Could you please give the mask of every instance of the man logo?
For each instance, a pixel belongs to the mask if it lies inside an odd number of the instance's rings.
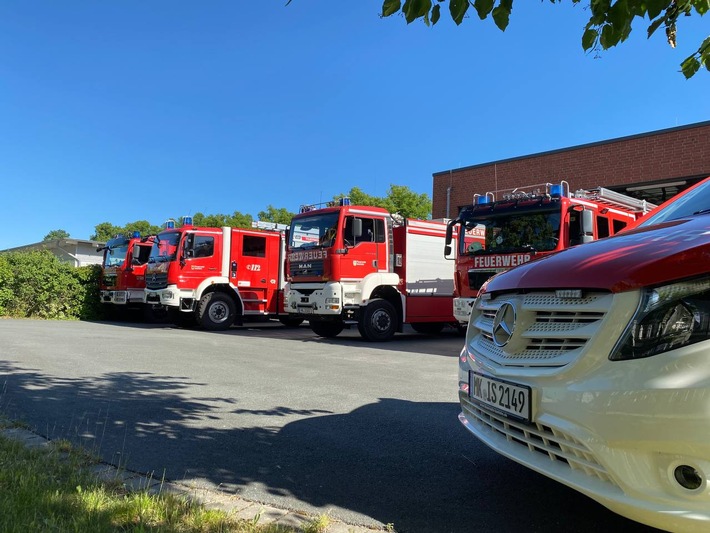
[[[493,324],[493,342],[498,347],[504,347],[510,340],[514,331],[516,323],[516,314],[515,309],[511,303],[506,302],[500,307],[496,313]]]

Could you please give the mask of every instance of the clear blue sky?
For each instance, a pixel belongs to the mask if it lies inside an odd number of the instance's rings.
[[[408,26],[400,16],[379,19],[381,0],[338,2],[319,0],[283,0],[141,1],[13,0],[0,4],[0,178],[2,199],[0,250],[40,241],[52,229],[65,229],[74,238],[87,239],[101,221],[121,225],[144,218],[154,224],[182,214],[243,212],[255,215],[269,205],[296,211],[300,204],[326,200],[355,186],[372,195],[384,195],[391,184],[404,185],[431,196],[433,172],[710,120],[710,74],[704,71],[686,82],[677,65],[707,37],[708,17],[682,18],[676,51],[667,46],[662,30],[648,41],[645,24],[636,24],[630,40],[596,59],[582,51],[580,40],[588,15],[579,5],[518,0],[506,33],[474,15],[457,28],[446,14],[434,28],[417,22]]]

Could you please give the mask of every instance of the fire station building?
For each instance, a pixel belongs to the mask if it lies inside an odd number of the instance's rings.
[[[463,207],[472,203],[475,195],[541,184],[567,182],[571,191],[602,187],[651,202],[658,205],[687,187],[710,175],[710,120],[689,125],[502,160],[433,173],[432,218],[452,218]]]

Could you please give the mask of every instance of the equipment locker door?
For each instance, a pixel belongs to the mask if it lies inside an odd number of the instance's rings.
[[[278,287],[278,273],[279,241],[278,236],[268,234],[248,233],[242,233],[237,236],[238,241],[236,258],[237,264],[237,280],[232,279],[232,283],[236,285],[243,301],[245,315],[269,315],[271,311],[271,302]]]

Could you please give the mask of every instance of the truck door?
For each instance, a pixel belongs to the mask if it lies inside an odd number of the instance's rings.
[[[189,232],[185,236],[180,256],[181,260],[181,270],[185,289],[196,289],[202,281],[212,276],[219,276],[221,265],[221,233]]]
[[[345,221],[344,236],[344,245],[349,249],[348,254],[344,256],[342,267],[342,276],[346,278],[363,278],[369,273],[388,270],[387,237],[385,230],[385,224],[383,219],[364,217],[356,217],[348,216]],[[361,221],[356,224],[356,220]]]
[[[280,253],[279,246],[279,236],[275,234],[241,233],[234,236],[236,248],[234,259],[237,263],[237,280],[230,279],[236,285],[243,301],[245,315],[266,315],[276,312],[276,294],[278,287],[278,265]]]

